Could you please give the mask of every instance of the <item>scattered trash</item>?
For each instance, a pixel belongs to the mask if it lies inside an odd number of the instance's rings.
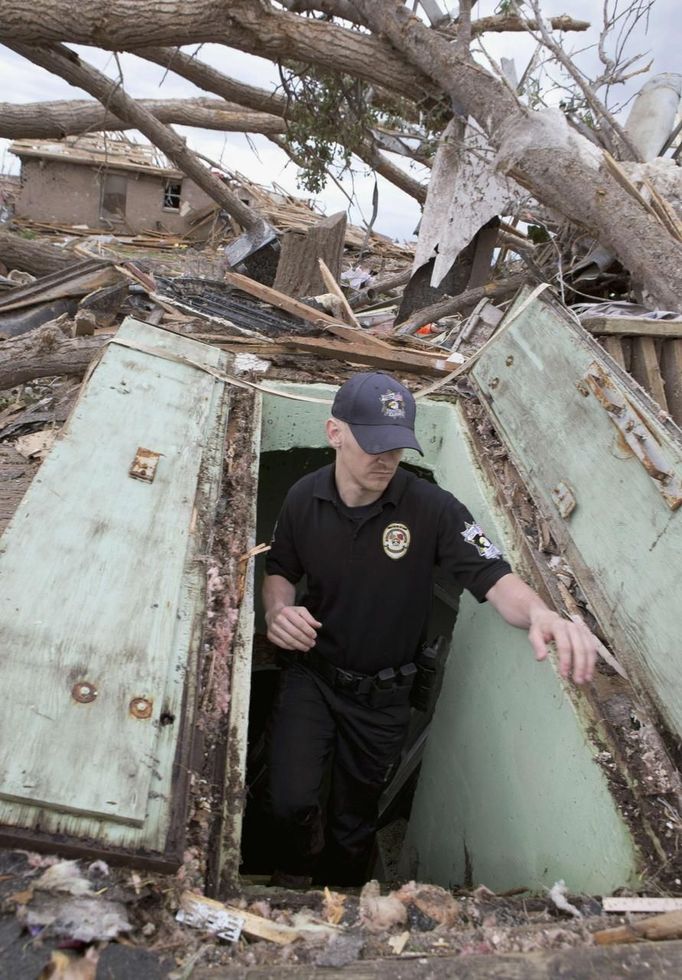
[[[44,459],[54,444],[58,433],[55,429],[46,429],[18,437],[15,443],[16,452],[28,459],[36,459],[40,460]]]
[[[87,943],[112,940],[124,933],[130,932],[133,928],[127,917],[125,908],[121,903],[108,900],[98,896],[71,898],[67,899],[57,896],[46,896],[36,895],[29,905],[21,908],[18,912],[18,917],[25,927],[34,934],[67,937],[78,942]]]
[[[549,897],[557,908],[568,913],[577,918],[582,918],[582,912],[569,902],[566,897],[568,893],[564,880],[558,880],[548,892]]]
[[[397,956],[401,955],[404,950],[406,945],[410,938],[410,931],[405,931],[389,938],[388,943],[393,951]]]
[[[228,911],[222,904],[202,897],[185,893],[182,898],[182,904],[176,915],[177,921],[184,925],[214,933],[217,938],[230,942],[238,942],[245,924],[244,918]]]
[[[422,884],[411,881],[392,894],[407,906],[414,906],[424,915],[429,917],[433,923],[449,927],[455,924],[459,918],[461,913],[459,904],[449,891],[436,885]]]
[[[97,973],[97,968],[99,957],[99,950],[95,947],[89,947],[83,956],[73,955],[60,950],[53,951],[49,962],[41,972],[37,980],[95,980]]]
[[[385,896],[381,895],[379,881],[373,880],[365,883],[360,896],[360,918],[363,926],[372,932],[381,932],[389,929],[397,925],[404,925],[408,918],[406,905],[393,893]]]
[[[73,861],[62,861],[47,868],[36,881],[34,886],[36,890],[51,892],[64,892],[76,897],[92,893],[93,889],[90,881],[82,875],[78,862]]]

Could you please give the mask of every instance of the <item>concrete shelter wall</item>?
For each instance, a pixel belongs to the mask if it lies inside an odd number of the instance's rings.
[[[414,802],[405,849],[406,873],[447,886],[473,881],[498,890],[522,886],[538,889],[563,877],[571,889],[597,893],[636,882],[638,861],[633,841],[614,800],[587,734],[587,722],[577,711],[552,663],[536,664],[525,632],[506,625],[490,607],[465,594]],[[456,404],[424,401],[418,409],[417,433],[426,457],[410,452],[405,459],[433,470],[437,483],[463,500],[494,541],[504,548],[513,565],[518,562],[507,517],[495,502],[495,493],[477,464]],[[326,446],[323,424],[331,406],[264,396],[262,451]],[[288,392],[332,400],[335,389],[328,386],[279,385]]]

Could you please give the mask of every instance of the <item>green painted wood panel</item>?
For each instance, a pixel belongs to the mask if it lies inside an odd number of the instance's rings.
[[[672,473],[671,486],[682,477],[682,434],[675,426],[660,419],[653,403],[559,305],[537,299],[502,331],[471,373],[488,405],[498,430],[580,581],[607,636],[611,639],[633,682],[654,700],[673,733],[682,734],[682,508],[674,511],[666,503],[659,486],[628,447],[585,379],[593,363],[597,361],[632,405],[657,444]],[[570,516],[562,518],[551,494],[561,481],[572,490],[577,504]]]
[[[0,654],[7,699],[0,721],[0,795],[23,805],[0,807],[0,820],[15,825],[66,829],[87,836],[107,836],[110,820],[138,829],[119,843],[160,847],[166,830],[178,724],[161,724],[161,715],[179,719],[188,655],[195,646],[203,606],[201,573],[196,560],[197,527],[205,516],[198,512],[216,492],[220,473],[220,444],[228,411],[223,383],[191,366],[113,344],[108,347],[65,428],[0,542]],[[216,367],[224,367],[224,355],[215,349],[130,319],[119,329],[119,338]],[[139,446],[162,453],[153,484],[131,479],[128,471]],[[74,684],[90,683],[98,695],[86,704],[74,699]],[[130,705],[141,698],[152,704],[150,717],[135,717]],[[64,821],[65,812],[87,819]],[[154,831],[142,827],[151,814]]]

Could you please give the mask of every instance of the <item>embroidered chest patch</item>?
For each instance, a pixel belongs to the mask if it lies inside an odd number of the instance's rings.
[[[392,559],[398,559],[403,557],[407,552],[409,548],[411,537],[409,529],[407,526],[401,523],[391,523],[385,528],[382,538],[383,549],[386,555]]]
[[[485,558],[490,559],[501,557],[502,553],[486,536],[478,524],[471,524],[465,521],[465,529],[461,534],[465,541],[475,547],[480,555]]]

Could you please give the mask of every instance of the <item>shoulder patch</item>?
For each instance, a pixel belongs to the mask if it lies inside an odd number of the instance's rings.
[[[487,538],[479,524],[465,522],[465,530],[460,533],[465,541],[475,547],[481,557],[488,559],[493,559],[501,557],[502,552]]]

